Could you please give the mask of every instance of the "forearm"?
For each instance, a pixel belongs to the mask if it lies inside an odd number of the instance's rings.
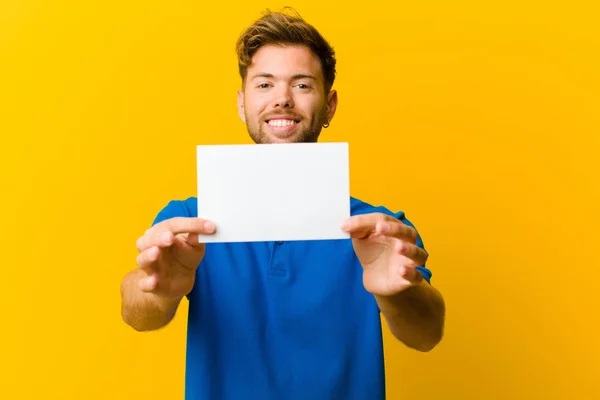
[[[406,345],[420,351],[428,351],[434,348],[442,338],[444,325],[445,311],[444,301],[440,293],[427,282],[423,280],[419,285],[411,287],[393,296],[385,297],[375,296],[380,309],[391,331],[395,337]]]
[[[158,329],[168,324],[174,316],[181,299],[169,299],[157,296],[153,294],[144,292],[139,289],[138,282],[147,275],[141,269],[136,269],[127,274],[124,278],[121,286],[122,306],[122,319],[129,325],[138,331],[146,331]]]

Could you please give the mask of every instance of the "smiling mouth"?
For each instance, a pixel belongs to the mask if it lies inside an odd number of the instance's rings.
[[[268,125],[275,127],[287,127],[295,125],[296,124],[300,122],[298,120],[286,119],[272,119],[266,121]]]

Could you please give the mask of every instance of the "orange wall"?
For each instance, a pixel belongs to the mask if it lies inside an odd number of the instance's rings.
[[[339,111],[322,140],[351,142],[351,192],[366,201],[404,210],[419,229],[430,252],[434,283],[445,294],[448,310],[446,337],[438,348],[427,355],[409,351],[386,335],[388,389],[391,399],[600,399],[598,266],[599,143],[600,41],[597,7],[574,0],[559,8],[542,1],[474,2],[390,2],[340,8],[309,0],[293,5],[331,40],[338,54]],[[172,399],[183,397],[186,304],[168,329],[148,334],[135,333],[120,321],[119,279],[135,265],[135,241],[168,200],[195,194],[195,144],[250,142],[236,112],[237,68],[233,45],[240,31],[267,7],[277,9],[285,4],[248,1],[234,3],[186,1],[1,1],[0,5],[0,170],[2,186],[2,343],[0,399]]]

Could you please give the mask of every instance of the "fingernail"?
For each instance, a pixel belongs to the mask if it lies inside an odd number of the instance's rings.
[[[209,232],[213,232],[215,228],[215,224],[209,221],[205,221],[203,226],[205,227],[203,228]]]
[[[384,233],[388,232],[391,228],[390,224],[388,223],[382,223],[381,226],[381,232]]]
[[[350,226],[350,220],[348,219],[344,219],[346,220],[342,221],[341,228],[344,229],[348,229]]]

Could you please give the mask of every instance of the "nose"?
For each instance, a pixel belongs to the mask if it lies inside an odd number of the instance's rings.
[[[293,108],[294,106],[293,97],[290,88],[286,86],[278,88],[273,99],[273,108]]]

